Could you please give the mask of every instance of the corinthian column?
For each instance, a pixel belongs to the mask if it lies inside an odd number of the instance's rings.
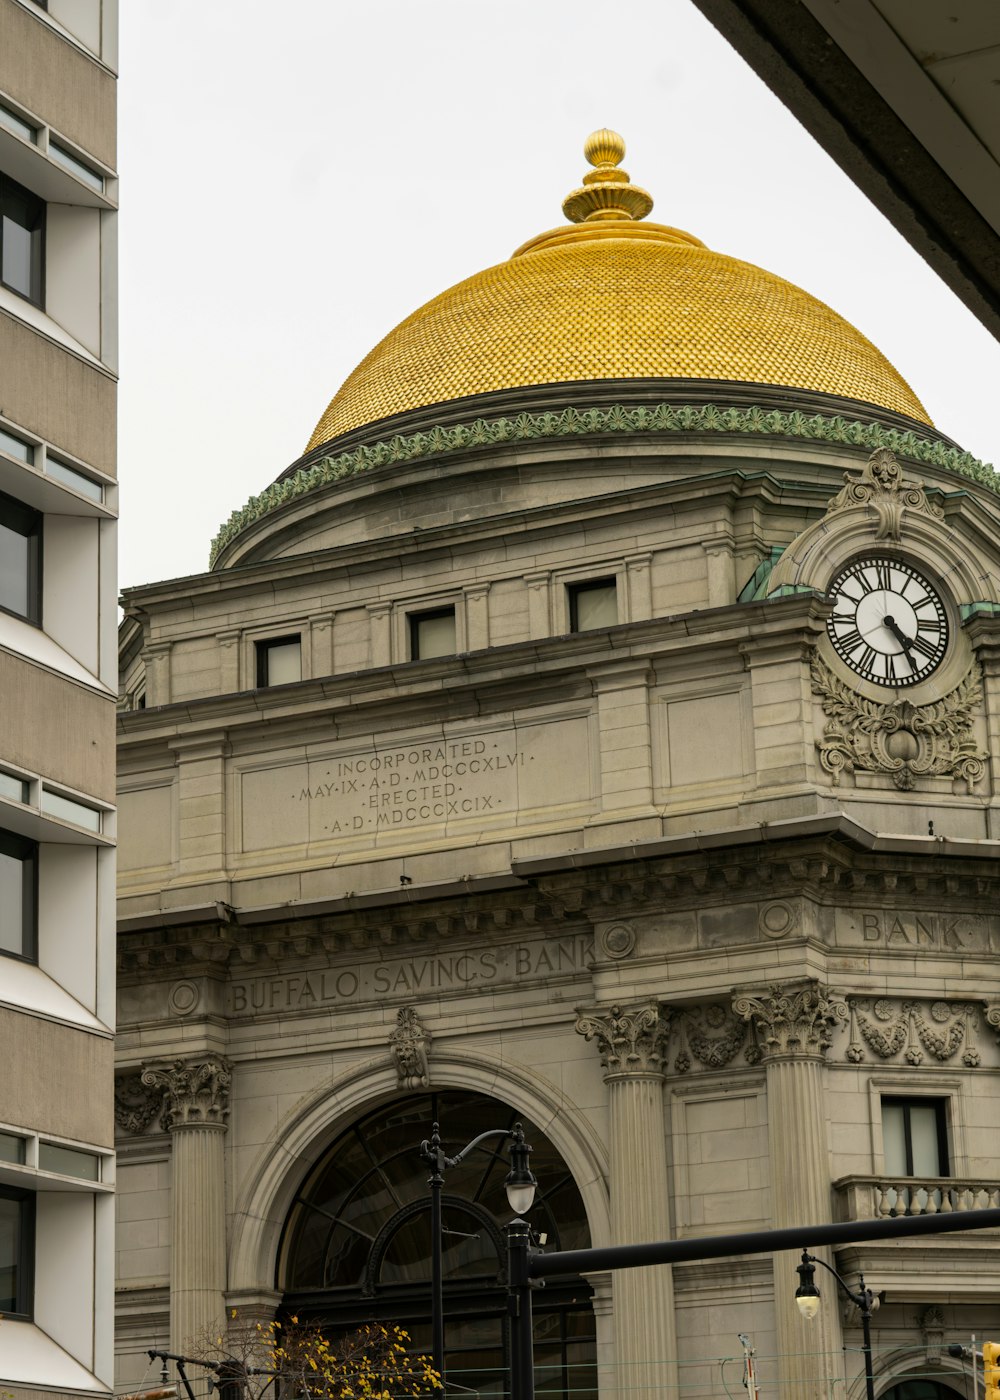
[[[597,1042],[610,1096],[610,1186],[611,1226],[615,1245],[667,1240],[671,1234],[663,1094],[664,1065],[668,1024],[655,1002],[629,1011],[619,1006],[578,1015],[577,1032]],[[618,1390],[632,1400],[675,1395],[677,1382],[675,1319],[671,1268],[663,1265],[614,1273],[614,1316]]]
[[[823,1109],[823,1064],[835,1024],[848,1018],[848,1008],[842,998],[810,980],[734,992],[733,1012],[752,1024],[765,1068],[773,1225],[778,1228],[820,1224],[831,1220],[830,1169],[826,1119]],[[817,1317],[810,1323],[801,1318],[794,1299],[800,1253],[786,1252],[773,1255],[775,1316],[781,1383],[778,1394],[786,1400],[825,1400],[830,1392],[829,1378],[837,1375],[841,1364],[835,1281],[821,1289],[823,1301]],[[828,1251],[816,1249],[818,1255],[828,1258]]]
[[[170,1310],[170,1347],[177,1353],[225,1330],[226,1240],[224,1145],[232,1071],[228,1061],[215,1056],[146,1067],[141,1075],[143,1084],[164,1090],[163,1125],[172,1134],[172,1233]]]

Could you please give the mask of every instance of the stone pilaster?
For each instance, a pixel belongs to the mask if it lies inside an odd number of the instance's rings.
[[[654,1242],[671,1237],[663,1087],[668,1023],[655,1003],[631,1009],[617,1006],[579,1014],[576,1031],[597,1042],[608,1088],[610,1112],[610,1191],[612,1238],[615,1244]],[[614,1315],[617,1391],[624,1396],[673,1395],[677,1384],[676,1345],[672,1270],[666,1265],[617,1271],[614,1276]]]
[[[369,616],[370,638],[370,665],[377,668],[391,664],[392,658],[391,635],[392,607],[391,603],[368,604],[367,610]]]
[[[180,1353],[225,1329],[226,1245],[224,1135],[227,1124],[231,1070],[227,1061],[215,1055],[145,1067],[141,1076],[143,1084],[164,1091],[162,1123],[172,1136],[172,1231],[170,1309],[170,1349]]]
[[[489,592],[491,586],[489,582],[480,582],[464,588],[465,610],[465,651],[476,651],[489,647]]]
[[[637,622],[652,618],[652,587],[651,570],[652,554],[644,554],[631,556],[625,560],[628,592],[628,617],[619,616],[619,621]]]
[[[824,1060],[836,1024],[849,1019],[846,1001],[812,980],[735,991],[733,1012],[750,1023],[766,1072],[766,1082],[773,1227],[782,1228],[830,1222],[832,1206],[826,1120],[823,1110]],[[802,1319],[794,1300],[799,1252],[774,1254],[774,1304],[781,1383],[778,1394],[796,1400],[827,1400],[832,1377],[839,1375],[841,1341],[835,1282],[828,1276],[820,1312],[811,1323]],[[816,1249],[815,1253],[828,1258],[828,1250]]]
[[[146,705],[150,708],[171,703],[171,660],[172,642],[148,642],[142,653],[145,673],[146,695]]]
[[[531,639],[540,639],[552,635],[550,608],[550,587],[551,573],[547,570],[526,573],[523,578],[528,591],[529,635]]]
[[[241,629],[233,628],[218,632],[216,635],[219,646],[219,681],[221,694],[233,694],[241,689],[240,678],[240,653],[242,637]],[[257,683],[255,678],[248,683],[247,688]]]

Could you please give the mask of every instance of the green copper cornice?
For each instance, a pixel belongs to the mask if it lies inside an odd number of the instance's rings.
[[[223,550],[249,526],[286,504],[324,486],[379,467],[508,443],[593,435],[649,433],[763,435],[853,446],[870,451],[883,447],[916,462],[944,468],[1000,494],[1000,477],[991,466],[941,441],[871,423],[851,421],[842,417],[755,408],[718,408],[712,405],[679,407],[663,403],[652,407],[568,408],[560,412],[522,413],[515,417],[453,425],[389,439],[320,460],[275,483],[232,514],[212,542],[209,565],[213,568]]]

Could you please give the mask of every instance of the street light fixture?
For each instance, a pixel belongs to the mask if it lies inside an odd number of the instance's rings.
[[[810,1322],[819,1312],[820,1294],[815,1282],[815,1265],[819,1264],[832,1274],[846,1295],[859,1309],[861,1314],[863,1335],[863,1350],[866,1384],[866,1400],[875,1400],[870,1325],[871,1315],[881,1299],[865,1286],[863,1275],[859,1273],[859,1290],[854,1292],[836,1270],[819,1258],[803,1250],[801,1261],[797,1268],[800,1282],[795,1294],[795,1301],[802,1316]]]
[[[524,1216],[533,1204],[537,1183],[530,1170],[528,1159],[532,1149],[525,1141],[522,1123],[516,1122],[512,1128],[489,1130],[480,1134],[452,1157],[444,1153],[438,1123],[434,1122],[431,1138],[421,1143],[420,1157],[432,1169],[428,1182],[431,1193],[432,1277],[432,1361],[444,1387],[445,1380],[442,1197],[445,1171],[458,1165],[478,1146],[489,1139],[510,1139],[510,1170],[505,1181],[505,1188],[510,1208],[517,1217]]]

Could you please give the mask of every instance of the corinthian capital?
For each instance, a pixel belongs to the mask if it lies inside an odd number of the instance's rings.
[[[578,1014],[575,1030],[589,1040],[596,1038],[606,1077],[636,1075],[664,1075],[669,1021],[661,1012],[657,1003],[651,1002],[645,1006],[626,1011],[617,1003],[606,1011],[582,1012]]]
[[[187,1061],[178,1060],[165,1064],[148,1065],[141,1074],[142,1085],[163,1090],[164,1095],[161,1119],[164,1128],[171,1131],[187,1127],[213,1126],[225,1129],[229,1110],[229,1091],[231,1084],[231,1065],[220,1056]]]
[[[808,980],[734,992],[733,1012],[752,1025],[763,1060],[804,1056],[822,1057],[830,1046],[834,1025],[849,1020],[849,1010],[843,997],[821,986],[817,981]]]

